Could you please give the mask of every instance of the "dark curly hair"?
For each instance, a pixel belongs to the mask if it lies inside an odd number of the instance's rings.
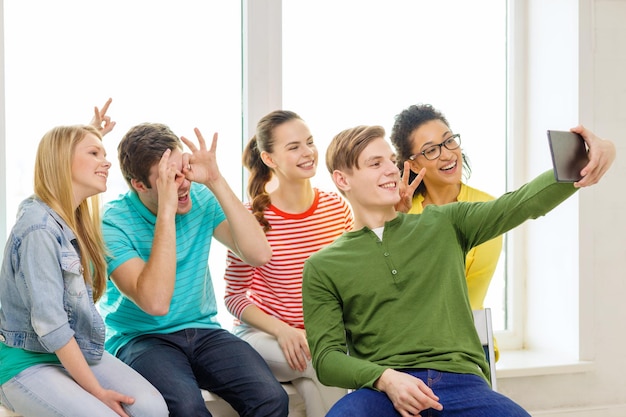
[[[445,116],[438,110],[429,104],[419,104],[410,106],[394,117],[396,118],[391,132],[390,139],[395,149],[397,156],[397,165],[401,172],[403,172],[404,162],[407,161],[412,153],[412,144],[410,140],[411,134],[422,125],[433,120],[439,120],[449,127],[451,126]],[[463,167],[463,173],[466,180],[471,174],[471,168],[467,156],[462,151]],[[415,191],[414,195],[424,194],[426,189],[425,183],[423,181]],[[409,182],[413,181],[417,175],[413,171],[409,171]]]

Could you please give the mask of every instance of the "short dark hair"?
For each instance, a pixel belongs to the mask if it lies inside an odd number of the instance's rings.
[[[134,179],[143,183],[146,187],[150,188],[149,177],[151,167],[160,160],[166,150],[183,149],[181,139],[174,134],[168,126],[158,123],[143,123],[131,128],[123,137],[118,146],[118,156],[121,170],[124,177],[130,188],[132,189],[131,180]]]

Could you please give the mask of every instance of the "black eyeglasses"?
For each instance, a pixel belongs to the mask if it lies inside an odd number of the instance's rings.
[[[419,155],[423,155],[427,160],[434,160],[438,158],[441,154],[441,148],[444,147],[449,150],[454,150],[460,147],[461,142],[461,138],[460,134],[454,134],[440,143],[436,145],[431,146],[427,148],[421,152],[409,156],[409,160],[415,160]]]

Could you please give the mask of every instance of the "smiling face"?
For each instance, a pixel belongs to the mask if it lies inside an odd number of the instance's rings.
[[[371,141],[363,150],[358,157],[356,166],[348,171],[341,174],[341,179],[334,175],[337,186],[341,188],[348,198],[353,207],[359,207],[358,211],[364,211],[379,210],[395,212],[394,205],[399,202],[400,172],[396,165],[396,156],[388,142],[384,138],[380,137]]]
[[[273,144],[273,148],[272,152],[262,152],[261,156],[265,164],[273,170],[279,181],[290,181],[307,180],[315,175],[318,161],[318,151],[308,127],[301,119],[292,119],[274,128],[272,132]]]
[[[438,187],[457,186],[461,183],[463,162],[461,148],[450,150],[441,145],[441,153],[438,158],[431,160],[426,159],[421,152],[432,146],[440,144],[453,135],[453,133],[447,125],[441,120],[432,120],[421,125],[410,134],[409,139],[411,144],[412,154],[418,155],[410,162],[411,170],[416,173],[423,168],[427,168],[424,180],[427,189],[431,190]]]
[[[106,158],[106,153],[102,142],[98,137],[91,133],[87,133],[84,138],[77,143],[72,158],[71,169],[75,203],[77,204],[87,198],[102,192],[106,191],[108,172],[111,164]]]

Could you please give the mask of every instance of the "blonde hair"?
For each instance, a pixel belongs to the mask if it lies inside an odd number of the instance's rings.
[[[351,172],[353,168],[359,169],[358,158],[365,148],[374,140],[385,136],[385,129],[381,126],[371,126],[362,125],[344,130],[336,135],[332,140],[327,149],[326,154],[326,165],[331,176],[335,170],[344,170]]]
[[[106,283],[106,274],[105,247],[101,231],[100,200],[97,194],[82,201],[74,211],[73,207],[74,195],[72,176],[72,162],[77,144],[84,139],[87,134],[92,134],[102,140],[102,135],[95,127],[88,125],[76,125],[55,127],[45,134],[39,144],[36,156],[34,175],[34,189],[36,196],[48,205],[65,221],[77,238],[84,275],[85,282],[92,285],[94,302],[102,296]]]

